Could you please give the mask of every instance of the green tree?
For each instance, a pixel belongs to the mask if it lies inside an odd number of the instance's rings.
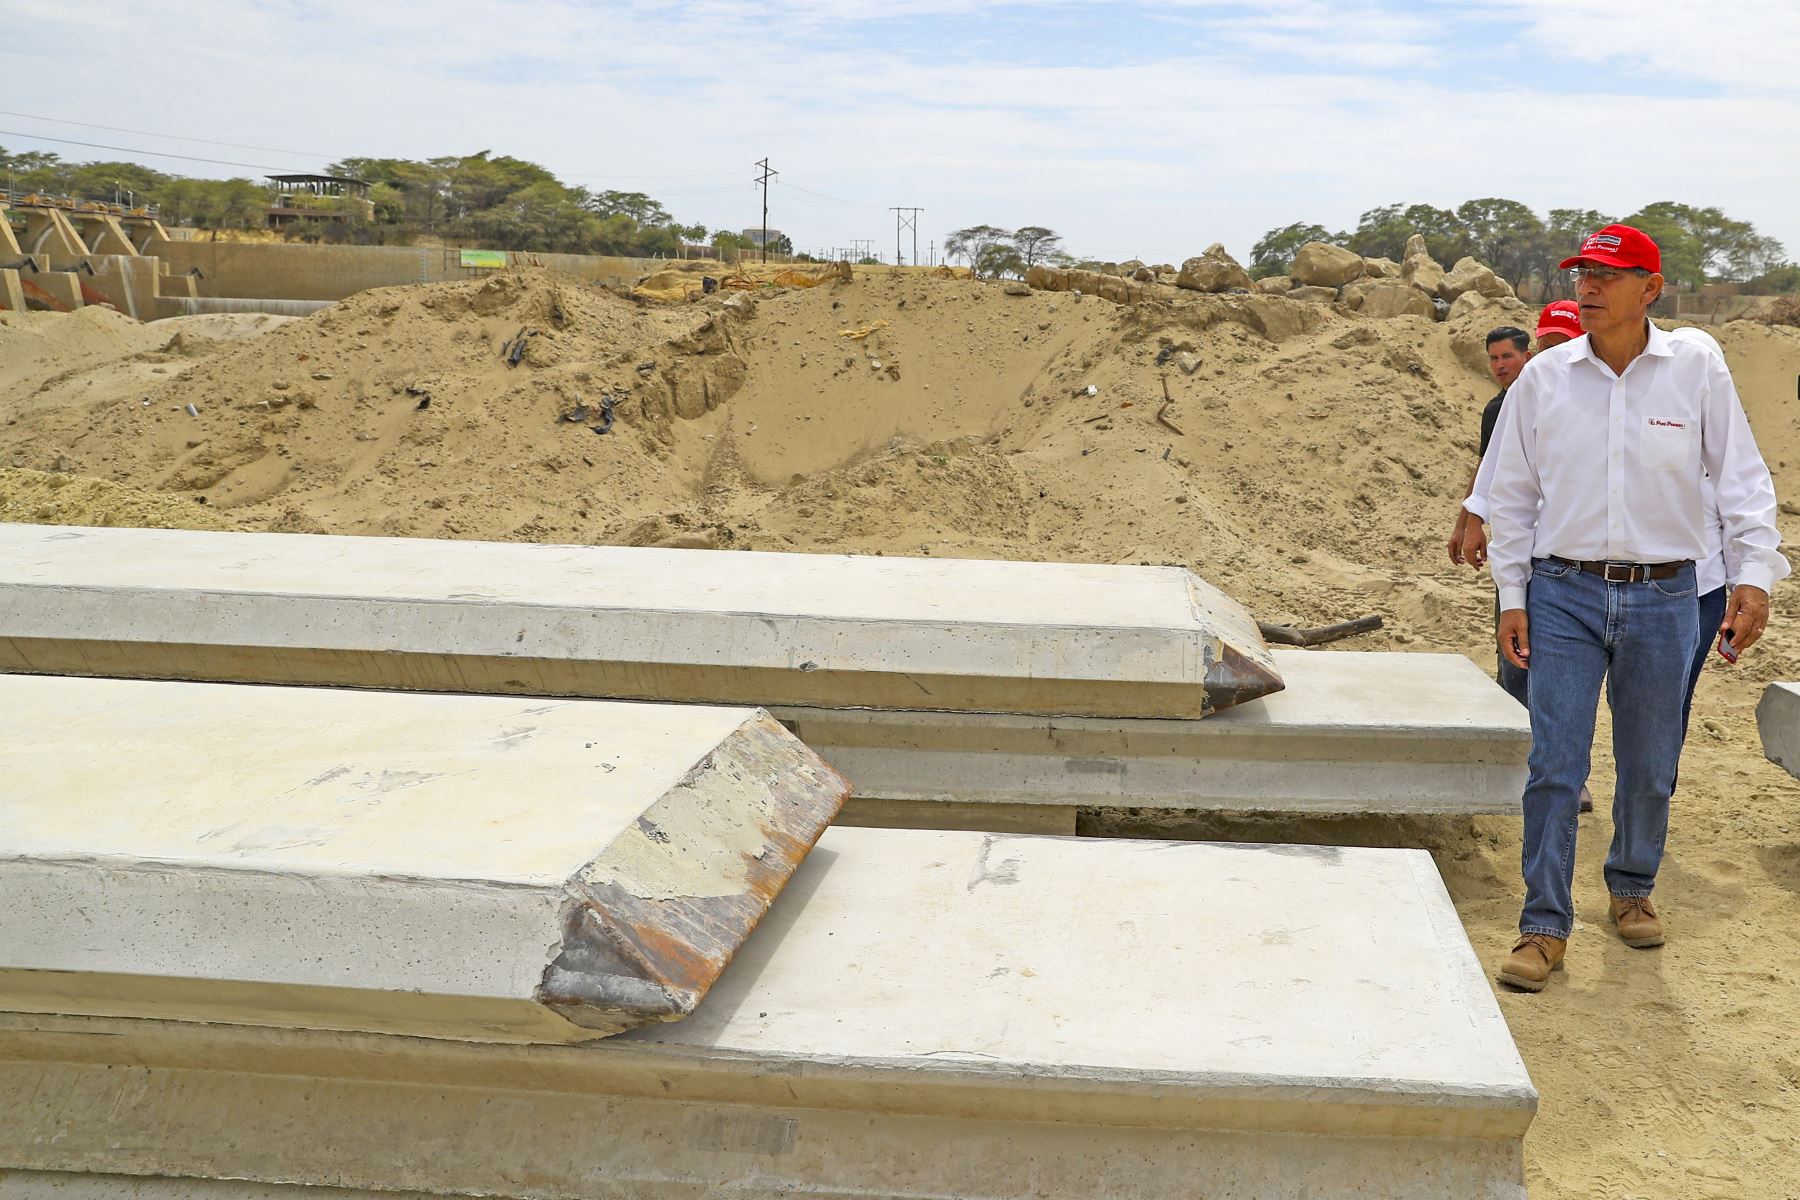
[[[1625,217],[1622,223],[1641,229],[1657,243],[1661,255],[1662,273],[1671,286],[1696,287],[1706,281],[1705,256],[1703,243],[1687,228],[1685,206],[1669,202],[1657,202]]]
[[[624,215],[640,226],[656,226],[670,223],[672,219],[662,205],[643,193],[608,190],[593,194],[588,201],[589,209],[602,216]]]
[[[1005,276],[1022,276],[1028,267],[1017,249],[1009,242],[997,240],[984,245],[975,259],[976,274],[988,278],[997,278]]]
[[[1268,231],[1253,246],[1248,273],[1255,279],[1286,274],[1298,249],[1309,242],[1325,242],[1339,244],[1347,240],[1344,235],[1330,233],[1323,226],[1301,222],[1294,223]]]
[[[1046,261],[1052,255],[1060,250],[1062,238],[1052,230],[1041,226],[1026,226],[1015,230],[1011,236],[1012,246],[1024,269]]]
[[[945,239],[945,255],[947,259],[961,258],[979,275],[983,274],[982,259],[992,245],[1008,241],[1010,237],[1007,231],[992,225],[982,224],[951,232]]]
[[[1509,280],[1518,281],[1537,270],[1545,225],[1529,207],[1515,200],[1491,197],[1466,201],[1455,210],[1456,219],[1468,236],[1471,254]]]

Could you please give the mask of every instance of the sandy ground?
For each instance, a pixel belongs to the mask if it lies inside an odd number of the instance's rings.
[[[1131,308],[1065,294],[1016,295],[972,281],[859,271],[853,280],[729,301],[645,304],[541,274],[370,292],[305,320],[189,318],[140,327],[106,312],[0,319],[0,519],[547,541],[1188,564],[1270,620],[1314,625],[1379,612],[1387,628],[1345,646],[1465,653],[1492,669],[1487,577],[1448,565],[1441,547],[1473,462],[1479,408],[1493,389],[1479,368],[1488,313],[1445,326],[1414,318],[1370,320],[1283,298],[1180,295]],[[1800,589],[1778,587],[1770,634],[1735,670],[1714,662],[1702,679],[1658,898],[1671,930],[1665,949],[1632,952],[1607,934],[1600,864],[1610,832],[1605,713],[1592,783],[1600,810],[1582,821],[1577,897],[1582,917],[1566,971],[1543,995],[1499,998],[1544,1099],[1526,1148],[1533,1196],[1800,1196],[1800,1028],[1793,1020],[1800,963],[1800,784],[1761,759],[1752,710],[1766,681],[1800,678]],[[1519,897],[1517,820],[1250,821],[1216,818],[1205,831],[1220,836],[1427,846],[1435,855],[1479,955],[1490,964],[1508,947]],[[1800,496],[1800,434],[1791,418],[1800,332],[1738,322],[1717,328],[1781,494]],[[502,350],[524,330],[527,349],[513,367]],[[612,398],[616,425],[600,434],[602,398]]]

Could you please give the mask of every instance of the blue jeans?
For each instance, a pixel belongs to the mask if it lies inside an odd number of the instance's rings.
[[[1700,596],[1697,603],[1699,607],[1697,648],[1692,660],[1687,681],[1682,718],[1684,740],[1688,726],[1694,693],[1703,667],[1717,641],[1728,598],[1728,588],[1721,587]]]
[[[1534,737],[1523,800],[1524,836],[1522,866],[1526,895],[1519,930],[1567,939],[1573,926],[1572,890],[1579,794],[1589,775],[1597,706],[1603,681],[1612,698],[1616,776],[1613,806],[1614,836],[1604,870],[1608,891],[1619,896],[1649,896],[1654,886],[1667,832],[1669,804],[1681,752],[1686,685],[1700,634],[1695,577],[1692,565],[1667,580],[1612,584],[1555,560],[1535,559],[1527,595],[1531,682],[1527,702]]]
[[[1496,644],[1497,664],[1497,680],[1501,687],[1522,706],[1527,705],[1527,689],[1529,676],[1527,671],[1513,665]],[[1500,612],[1498,595],[1496,594],[1494,612],[1495,616],[1496,634]]]

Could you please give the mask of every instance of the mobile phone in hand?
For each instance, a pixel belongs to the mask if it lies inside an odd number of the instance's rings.
[[[1738,660],[1738,655],[1733,645],[1732,638],[1732,631],[1726,630],[1720,636],[1717,649],[1720,656],[1730,664],[1735,664]]]

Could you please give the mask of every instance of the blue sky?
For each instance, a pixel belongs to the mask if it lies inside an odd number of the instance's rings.
[[[121,156],[44,140],[59,137],[308,171],[349,155],[425,156],[489,148],[542,162],[570,182],[651,192],[685,221],[739,228],[757,219],[752,163],[766,154],[782,173],[771,193],[771,220],[810,250],[867,238],[893,252],[893,205],[921,205],[921,246],[964,224],[1052,225],[1079,254],[1178,261],[1217,240],[1242,257],[1261,232],[1297,219],[1343,228],[1373,205],[1507,195],[1537,207],[1591,207],[1620,214],[1659,198],[1718,205],[1800,250],[1800,4],[1730,0],[1488,0],[1480,5],[1419,0],[1154,0],[1142,3],[973,3],[966,0],[643,0],[633,3],[490,0],[12,0],[0,62],[10,87],[0,144],[85,158]],[[258,170],[145,158],[151,165],[203,174],[258,174]],[[205,146],[168,135],[283,148],[293,154]],[[129,135],[55,124],[43,116],[148,131]]]

